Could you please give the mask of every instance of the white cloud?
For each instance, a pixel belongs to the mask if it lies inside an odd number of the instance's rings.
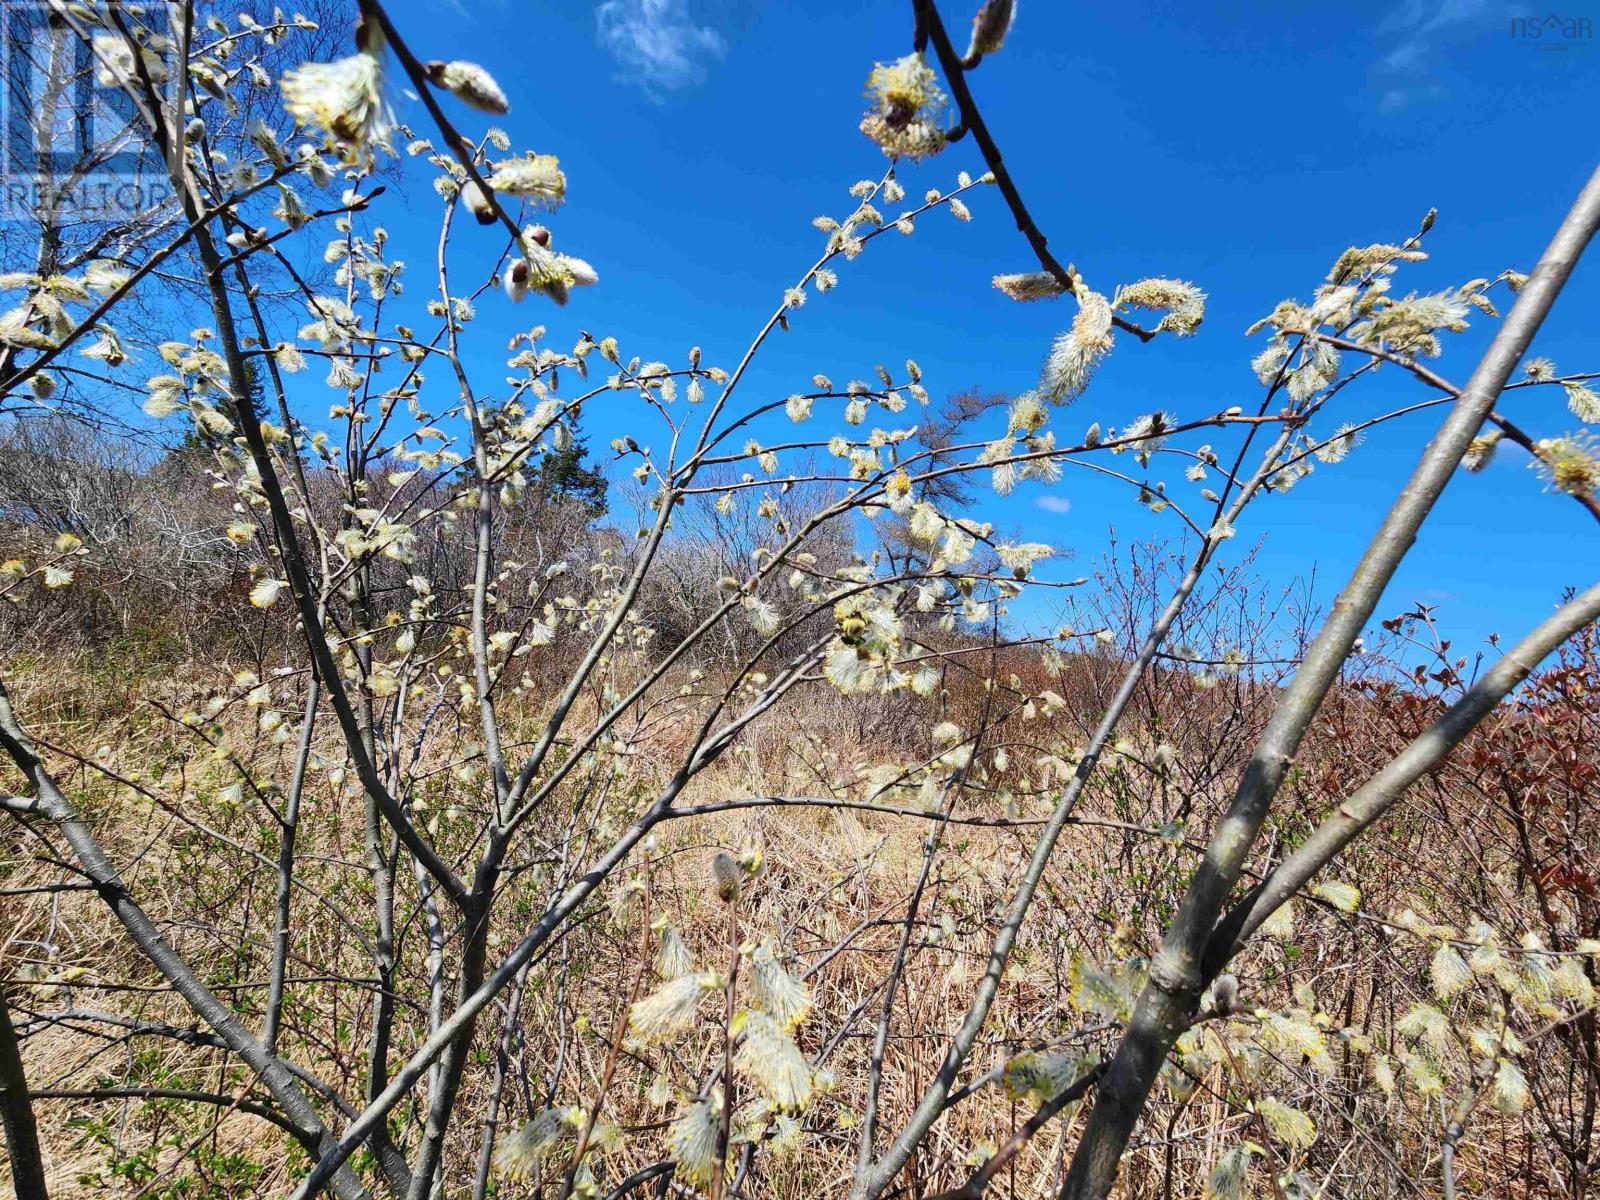
[[[1381,112],[1392,113],[1420,101],[1439,100],[1445,89],[1427,79],[1441,42],[1486,29],[1505,8],[1493,0],[1403,0],[1377,26],[1376,33],[1384,48],[1376,63],[1378,72],[1387,78],[1377,106]]]
[[[1505,7],[1490,0],[1406,0],[1391,11],[1378,26],[1378,33],[1423,36],[1456,25],[1477,23],[1484,17],[1500,11]]]
[[[1437,84],[1430,84],[1422,87],[1412,88],[1395,88],[1385,91],[1378,101],[1378,110],[1383,113],[1394,113],[1418,101],[1438,100],[1444,96],[1444,88]]]
[[[1071,511],[1072,503],[1069,498],[1047,493],[1037,497],[1036,506],[1041,509],[1052,514],[1063,515]]]
[[[654,98],[660,99],[664,93],[696,84],[705,79],[708,62],[721,59],[728,49],[724,38],[713,27],[696,25],[689,12],[688,0],[604,0],[595,7],[599,41],[621,64],[620,79],[637,83]]]

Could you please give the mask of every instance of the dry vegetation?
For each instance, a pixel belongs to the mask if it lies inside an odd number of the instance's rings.
[[[14,308],[0,316],[0,837],[0,1106],[17,1194],[191,1200],[260,1196],[835,1198],[1196,1197],[1591,1197],[1600,1156],[1596,991],[1600,801],[1600,583],[1569,593],[1533,631],[1463,654],[1426,608],[1382,617],[1378,603],[1449,479],[1500,452],[1524,458],[1559,503],[1600,517],[1592,438],[1546,427],[1600,421],[1600,395],[1528,351],[1600,221],[1597,172],[1535,266],[1402,295],[1435,217],[1400,242],[1356,246],[1251,330],[1255,387],[1219,382],[1212,410],[1077,428],[1103,358],[1199,330],[1207,297],[1195,284],[1157,277],[1101,292],[1050,253],[978,110],[966,74],[1004,47],[1015,6],[986,0],[962,55],[930,0],[913,0],[909,52],[871,69],[862,128],[888,162],[818,226],[819,256],[777,299],[730,370],[691,350],[673,365],[581,331],[561,350],[542,306],[508,347],[474,337],[480,307],[566,300],[598,276],[530,219],[566,198],[554,156],[509,154],[505,95],[479,66],[421,61],[378,0],[359,0],[354,47],[312,43],[313,22],[174,5],[182,37],[168,44],[108,8],[59,4],[35,51],[61,90],[72,37],[97,46],[100,81],[131,98],[172,207],[109,227],[41,204],[34,238],[3,244]],[[879,236],[918,234],[989,190],[1023,232],[1039,270],[995,277],[1001,295],[1069,308],[1035,390],[936,399],[916,362],[841,384],[818,374],[785,398],[757,392],[748,364],[817,309]],[[1258,580],[1240,543],[1279,494],[1421,409],[1440,421],[1334,605]],[[1093,551],[1014,536],[974,517],[975,488],[1054,487],[1070,467],[1119,481],[1174,537]],[[391,186],[439,207],[438,239],[400,248],[379,223]],[[613,445],[609,495],[583,457],[586,403],[639,413]],[[1495,332],[1465,384],[1428,364],[1472,318]],[[1380,363],[1419,392],[1400,409],[1370,408],[1359,385]],[[409,128],[388,110],[386,70],[423,100]],[[975,156],[924,192],[946,149]]]
[[[932,724],[980,725],[990,674],[1024,693],[1060,696],[1052,710],[991,722],[995,766],[961,792],[911,935],[880,1102],[891,1115],[909,1112],[962,1014],[1068,748],[1084,744],[1122,671],[1121,647],[1068,658],[1051,674],[1037,651],[974,643],[948,666],[936,705],[849,698],[818,684],[798,711],[752,725],[736,755],[694,783],[679,805],[714,810],[667,825],[640,864],[647,891],[623,914],[618,886],[524,974],[478,1034],[448,1160],[475,1162],[486,1119],[513,1127],[553,1096],[589,1100],[620,1045],[606,1115],[640,1141],[605,1161],[610,1183],[660,1166],[648,1137],[705,1070],[717,1014],[668,1055],[615,1037],[626,1003],[649,989],[665,929],[677,931],[701,965],[728,956],[728,908],[717,899],[709,859],[720,849],[761,855],[738,903],[739,939],[769,938],[815,999],[798,1041],[828,1078],[805,1123],[828,1134],[762,1164],[748,1186],[784,1199],[844,1188],[850,1168],[848,1135],[865,1095],[875,1011],[923,865],[928,823],[917,787],[872,787],[893,768],[933,756]],[[1600,819],[1600,647],[1591,631],[1542,673],[1344,865],[1339,879],[1360,890],[1357,912],[1317,899],[1237,963],[1241,1026],[1275,1013],[1301,1013],[1326,1031],[1331,1063],[1238,1037],[1253,1060],[1236,1073],[1206,1053],[1162,1085],[1124,1172],[1125,1195],[1193,1196],[1240,1136],[1270,1146],[1248,1109],[1254,1095],[1276,1095],[1312,1115],[1319,1133],[1311,1146],[1280,1152],[1329,1196],[1435,1195],[1443,1130],[1470,1077],[1471,1051],[1449,1044],[1440,1058],[1460,1073],[1434,1097],[1373,1084],[1379,1054],[1401,1072],[1411,1044],[1397,1026],[1418,1002],[1438,1002],[1430,965],[1444,926],[1457,938],[1485,919],[1508,948],[1533,930],[1555,951],[1600,935],[1591,847]],[[1047,1047],[1090,1057],[1105,1052],[1126,995],[1084,988],[1083,966],[1135,971],[1153,951],[1268,712],[1282,668],[1208,672],[1182,664],[1153,671],[1056,852],[973,1064],[976,1098],[955,1110],[907,1173],[913,1196],[949,1189],[1028,1119],[1027,1103],[995,1079],[1022,1052]],[[230,700],[216,719],[253,779],[286,778],[294,750],[262,738],[235,674],[272,679],[298,667],[289,632],[265,615],[212,660],[135,661],[109,641],[81,644],[65,659],[13,655],[9,672],[62,781],[180,953],[253,1025],[263,1017],[279,832],[260,801],[223,798],[231,772],[177,716],[217,696]],[[37,841],[13,838],[3,880],[16,921],[5,960],[52,1171],[52,1194],[281,1195],[304,1166],[265,1118],[184,1099],[181,1092],[260,1101],[248,1079],[214,1046],[89,890],[55,890],[75,879]],[[299,854],[304,920],[293,941],[282,1037],[297,1061],[345,1092],[360,1087],[373,1017],[363,810],[338,789],[312,785]],[[1414,613],[1347,669],[1298,765],[1268,844],[1292,844],[1364,774],[1436,716],[1460,665]],[[1459,1185],[1470,1196],[1586,1195],[1600,1077],[1593,1012],[1542,1027],[1521,1062],[1534,1103],[1506,1114],[1486,1100],[1456,1150]],[[1290,597],[1268,596],[1241,569],[1196,603],[1185,641],[1197,660],[1240,651],[1239,631],[1267,630],[1243,648],[1251,661],[1292,659],[1304,645]],[[628,735],[641,790],[661,787],[682,755],[719,665],[710,660],[637,715]],[[408,896],[395,950],[396,1039],[420,1042],[434,1000],[425,915]],[[539,873],[630,813],[629,797],[605,797],[596,811],[565,803],[514,869]],[[1099,577],[1097,624],[1148,603],[1174,559],[1158,547],[1133,547]],[[1017,1195],[1050,1195],[1081,1122],[1075,1106],[1000,1177]],[[484,814],[442,803],[417,806],[442,846],[466,849]],[[503,954],[535,914],[512,901],[497,917],[488,945]],[[507,729],[533,731],[549,698],[530,691],[507,716]],[[418,777],[447,776],[459,757],[449,741]],[[528,673],[540,678],[570,647],[538,650]],[[58,623],[96,595],[89,580],[52,617]],[[1510,998],[1480,969],[1485,1014]],[[1432,676],[1395,669],[1433,651]],[[789,807],[749,807],[754,797],[790,797]]]

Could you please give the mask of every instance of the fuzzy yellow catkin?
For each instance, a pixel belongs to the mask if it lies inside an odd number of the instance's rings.
[[[1571,382],[1563,384],[1568,400],[1569,409],[1574,415],[1587,424],[1600,424],[1600,394],[1580,384]]]
[[[938,153],[947,143],[946,135],[938,125],[948,99],[937,85],[936,76],[920,54],[910,54],[892,63],[876,65],[868,78],[867,91],[876,103],[861,121],[860,129],[891,158],[903,157],[915,160]]]
[[[462,200],[479,224],[492,224],[496,218],[495,212],[486,192],[476,181],[470,181],[462,188],[461,195]]]
[[[1019,302],[1028,302],[1056,297],[1063,293],[1064,287],[1051,273],[1041,271],[1011,274],[1001,274],[993,276],[993,285],[1010,298]]]
[[[1502,436],[1499,431],[1492,431],[1474,438],[1470,444],[1461,461],[1464,469],[1474,473],[1483,471],[1493,459],[1495,450]]]
[[[565,197],[566,179],[556,156],[529,153],[522,156],[496,163],[487,183],[497,192],[515,195],[549,209],[559,208]]]
[[[424,71],[430,82],[449,91],[457,98],[476,110],[495,115],[503,115],[509,111],[509,103],[503,91],[489,73],[477,64],[460,61],[445,62],[433,61],[425,64]]]
[[[1211,1011],[1220,1016],[1227,1015],[1237,1008],[1239,996],[1239,981],[1236,975],[1227,973],[1218,976],[1211,988]]]
[[[711,869],[715,890],[718,897],[726,903],[733,903],[739,898],[740,884],[738,867],[733,858],[725,852],[718,852],[712,860]]]
[[[1596,441],[1591,435],[1579,433],[1556,438],[1542,439],[1536,443],[1537,456],[1532,465],[1543,474],[1552,490],[1580,497],[1592,495],[1600,486],[1600,459],[1593,454]]]
[[[985,0],[974,18],[971,41],[966,55],[969,60],[984,55],[993,54],[1001,49],[1015,15],[1015,0]]]
[[[526,259],[518,258],[508,265],[503,275],[503,286],[507,295],[513,302],[520,303],[526,296],[531,286],[531,270]]]
[[[372,162],[372,147],[386,144],[395,120],[384,97],[383,36],[376,23],[363,20],[357,24],[358,54],[328,63],[306,63],[285,73],[280,84],[285,108],[300,124],[320,128],[335,142],[343,162],[365,164]]]
[[[716,1148],[718,1144],[722,1098],[718,1091],[708,1099],[697,1102],[683,1110],[668,1130],[669,1153],[679,1178],[695,1186],[704,1186],[710,1182],[717,1168]],[[723,1162],[724,1170],[730,1164]]]
[[[1042,374],[1040,391],[1053,403],[1065,405],[1082,393],[1099,361],[1112,349],[1112,314],[1109,301],[1100,294],[1085,290],[1080,297],[1080,309],[1070,329],[1059,336],[1053,345]]]

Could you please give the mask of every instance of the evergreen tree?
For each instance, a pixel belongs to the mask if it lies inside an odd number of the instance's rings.
[[[547,497],[573,500],[582,505],[593,519],[602,516],[607,512],[607,484],[603,472],[587,463],[587,448],[584,439],[574,437],[563,450],[550,450],[539,464],[539,486]]]
[[[190,459],[203,453],[207,455],[216,448],[231,441],[231,435],[222,436],[205,430],[195,423],[191,423],[190,427],[179,444],[170,453],[171,457]],[[263,379],[256,359],[248,357],[245,361],[245,373],[248,381],[247,392],[251,413],[258,423],[270,419],[266,404]],[[232,418],[231,405],[224,408]]]

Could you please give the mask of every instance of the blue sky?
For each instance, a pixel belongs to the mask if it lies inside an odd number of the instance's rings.
[[[1211,295],[1206,322],[1197,338],[1140,345],[1124,338],[1078,407],[1055,422],[1066,436],[1094,419],[1117,425],[1158,406],[1191,417],[1258,400],[1244,328],[1285,296],[1307,297],[1344,246],[1402,239],[1436,206],[1431,262],[1402,270],[1396,290],[1432,290],[1532,263],[1594,164],[1593,118],[1600,110],[1600,39],[1553,51],[1512,36],[1510,7],[1468,0],[1394,5],[1305,6],[1075,5],[1023,0],[1008,46],[972,76],[972,86],[1018,182],[1057,253],[1103,290],[1153,274],[1193,280]],[[423,58],[480,60],[509,92],[514,146],[558,154],[570,180],[567,206],[550,221],[560,248],[592,261],[602,283],[541,314],[486,301],[482,321],[498,333],[544,318],[558,347],[583,329],[619,337],[625,352],[678,362],[691,344],[728,367],[821,245],[811,217],[848,212],[848,184],[882,172],[883,156],[856,131],[867,70],[910,49],[908,2],[768,4],[752,0],[612,0],[532,6],[491,1],[465,6],[397,0],[392,10]],[[840,382],[915,356],[935,397],[969,386],[1014,393],[1034,384],[1049,340],[1072,316],[1068,304],[1014,305],[989,287],[993,273],[1034,267],[994,188],[973,195],[971,225],[930,214],[913,238],[886,237],[842,271],[839,290],[811,301],[763,359],[745,399],[783,397],[821,370]],[[1577,506],[1551,495],[1512,447],[1482,476],[1457,479],[1379,612],[1384,616],[1416,600],[1438,604],[1444,628],[1465,648],[1493,630],[1512,637],[1549,610],[1564,585],[1590,583],[1599,532]],[[1437,412],[1388,426],[1337,467],[1324,467],[1289,494],[1260,504],[1234,544],[1241,553],[1267,528],[1259,569],[1274,583],[1317,571],[1319,600],[1330,600],[1438,419]],[[1069,472],[1045,512],[1038,484],[981,503],[977,516],[1077,552],[1064,574],[1085,572],[1114,524],[1121,539],[1181,529],[1082,473]],[[1538,348],[1565,370],[1600,369],[1600,262],[1582,265]],[[423,292],[438,202],[423,185],[384,220],[414,262],[412,288]],[[1426,395],[1396,370],[1361,385],[1334,420],[1370,415]],[[1547,436],[1574,428],[1558,389],[1536,389],[1507,402],[1528,429]],[[912,196],[983,166],[970,140],[901,176]],[[1480,316],[1439,363],[1446,376],[1464,381],[1493,323]],[[593,447],[638,424],[638,413],[600,404],[585,415]],[[497,253],[499,235],[465,230],[456,261]],[[498,339],[478,329],[486,381],[499,378]],[[971,3],[943,2],[946,23],[963,43]],[[421,128],[426,114],[402,100],[403,115]],[[1570,12],[1600,25],[1600,3]]]

